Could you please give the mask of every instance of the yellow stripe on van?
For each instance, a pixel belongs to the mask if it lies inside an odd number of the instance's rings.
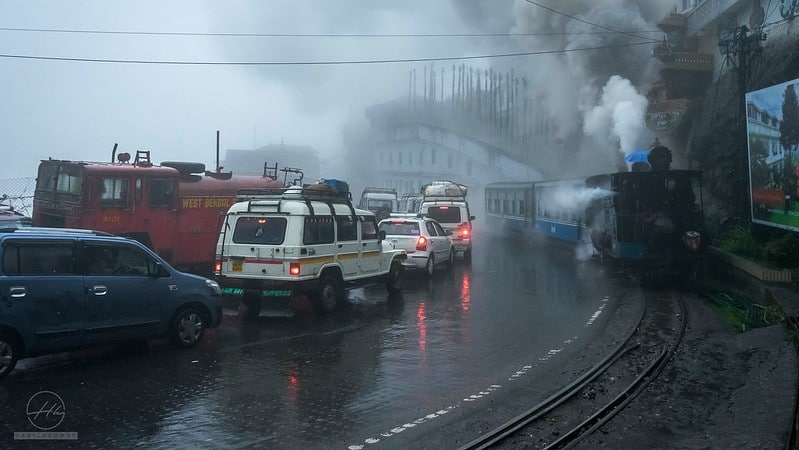
[[[358,253],[348,253],[344,254],[339,254],[338,257],[339,260],[348,260],[357,259],[358,255]]]
[[[380,251],[371,251],[369,252],[365,252],[363,253],[363,257],[373,257],[380,256]]]
[[[333,256],[320,256],[322,257],[305,258],[298,261],[301,264],[306,264],[331,263],[335,260]]]

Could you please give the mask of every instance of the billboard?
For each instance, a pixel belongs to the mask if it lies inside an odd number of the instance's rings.
[[[746,108],[752,222],[799,232],[799,191],[796,186],[799,175],[799,102],[796,95],[799,90],[799,79],[798,79],[745,94]]]

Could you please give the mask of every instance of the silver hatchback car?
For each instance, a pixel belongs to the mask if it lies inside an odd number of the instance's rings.
[[[377,225],[382,236],[385,232],[384,239],[396,248],[405,250],[407,254],[407,259],[405,263],[406,268],[425,270],[428,275],[432,275],[436,267],[443,264],[450,268],[454,262],[455,251],[450,231],[443,228],[435,219],[425,215],[397,214],[383,220]]]

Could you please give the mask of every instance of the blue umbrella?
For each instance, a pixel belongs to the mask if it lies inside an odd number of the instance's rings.
[[[629,163],[640,162],[648,162],[648,158],[649,152],[648,150],[638,150],[629,154],[625,157],[625,161]]]

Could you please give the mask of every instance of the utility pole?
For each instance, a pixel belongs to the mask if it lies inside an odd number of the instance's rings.
[[[748,213],[751,204],[750,195],[748,145],[746,131],[746,111],[745,96],[750,79],[753,62],[762,54],[763,48],[759,43],[767,38],[760,28],[756,29],[750,34],[749,28],[745,25],[741,25],[719,39],[719,49],[721,54],[725,56],[726,60],[732,63],[735,69],[737,85],[737,92],[735,96],[737,103],[735,121],[737,125],[734,132],[735,140],[735,153],[737,157],[734,165],[735,175],[735,185],[733,190],[735,198],[735,217],[742,217]]]

